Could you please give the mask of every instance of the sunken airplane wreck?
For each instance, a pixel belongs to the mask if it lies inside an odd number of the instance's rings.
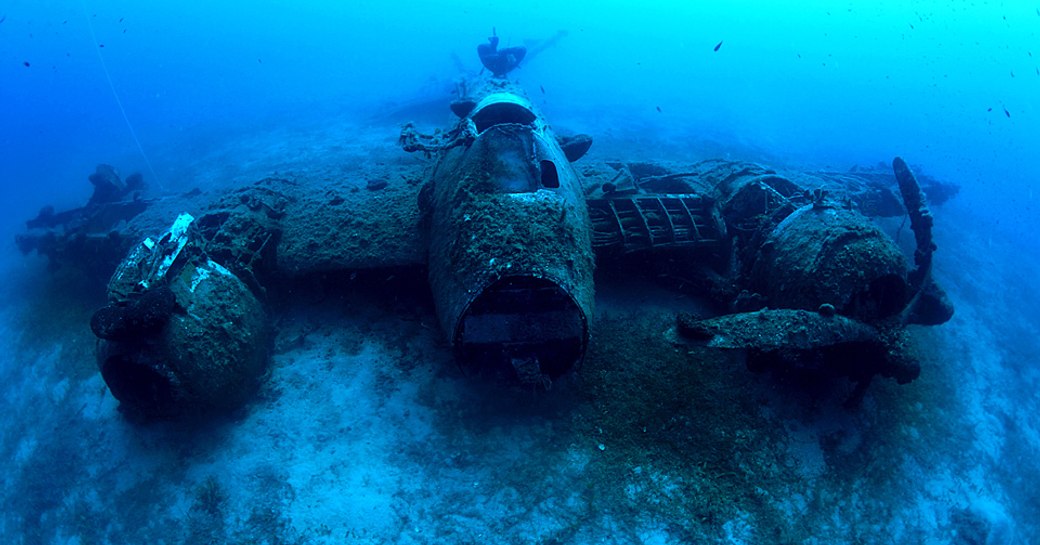
[[[907,347],[906,324],[943,324],[954,312],[930,274],[933,249],[930,215],[921,186],[901,158],[894,161],[894,172],[780,173],[755,164],[716,160],[687,165],[629,162],[583,163],[580,172],[573,165],[589,148],[591,137],[558,137],[519,88],[502,78],[489,78],[479,91],[461,94],[451,107],[460,119],[453,129],[428,136],[406,125],[399,140],[404,150],[427,155],[428,163],[359,168],[358,178],[371,180],[367,188],[274,177],[212,196],[196,191],[175,198],[141,199],[136,178],[128,185],[104,165],[91,179],[96,195],[86,207],[59,214],[47,209],[17,241],[24,252],[37,251],[59,265],[84,262],[84,255],[96,256],[95,269],[112,271],[107,303],[91,319],[101,374],[126,415],[139,418],[165,418],[204,413],[242,404],[263,374],[269,358],[269,298],[284,280],[316,273],[425,266],[439,321],[462,369],[544,389],[579,366],[589,344],[594,301],[594,269],[632,264],[661,277],[684,279],[676,288],[713,300],[721,311],[716,317],[677,316],[676,330],[684,342],[745,351],[750,368],[848,377],[855,382],[854,403],[877,374],[909,383],[920,371]],[[870,218],[907,215],[917,242],[912,262]],[[922,177],[933,201],[948,198],[956,188]],[[362,168],[397,169],[375,174]]]

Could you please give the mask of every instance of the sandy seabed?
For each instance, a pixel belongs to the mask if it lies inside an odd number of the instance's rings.
[[[4,277],[0,343],[3,348],[0,453],[4,462],[0,532],[4,544],[152,544],[513,543],[517,544],[840,543],[1010,544],[1038,542],[1040,446],[1037,294],[1028,281],[1040,273],[1035,256],[1023,255],[1013,241],[972,228],[982,221],[967,204],[956,200],[936,210],[936,275],[957,307],[953,321],[939,327],[913,329],[922,360],[922,377],[908,386],[877,379],[858,411],[840,408],[849,386],[841,382],[806,384],[748,372],[738,357],[684,346],[671,333],[675,312],[699,305],[649,281],[599,271],[592,344],[581,371],[545,392],[521,391],[462,376],[439,330],[421,270],[312,278],[293,286],[273,304],[276,329],[271,367],[253,401],[236,413],[204,422],[133,424],[122,417],[96,369],[89,316],[103,301],[103,288],[66,269],[48,273],[43,260],[18,256],[12,247],[0,261]],[[304,169],[316,157],[356,160],[392,137],[349,146],[347,131],[332,138],[273,135],[213,152],[186,167],[197,180],[260,177],[272,170]],[[238,153],[245,167],[230,177],[227,165]]]

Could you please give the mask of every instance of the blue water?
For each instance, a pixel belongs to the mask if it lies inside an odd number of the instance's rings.
[[[282,529],[266,542],[344,542],[683,543],[688,539],[662,509],[650,518],[625,518],[642,503],[579,517],[574,497],[546,485],[546,497],[523,498],[516,479],[490,492],[474,482],[503,477],[478,460],[451,466],[455,457],[424,464],[420,454],[389,456],[376,429],[360,438],[375,446],[350,452],[377,460],[369,471],[355,459],[356,471],[337,474],[308,456],[308,440],[324,446],[323,431],[302,407],[199,439],[134,427],[121,421],[99,378],[87,372],[67,380],[60,369],[70,359],[89,357],[89,336],[33,346],[35,331],[17,317],[34,302],[19,297],[47,285],[42,263],[18,256],[12,239],[43,204],[74,208],[90,197],[86,175],[103,161],[125,173],[141,171],[155,194],[174,194],[211,181],[193,178],[199,156],[228,148],[219,167],[231,177],[275,149],[282,135],[320,134],[338,126],[380,135],[392,147],[398,125],[416,116],[430,129],[452,121],[424,103],[447,104],[455,78],[480,72],[475,50],[495,27],[505,46],[557,40],[509,76],[525,88],[555,127],[590,134],[611,151],[637,150],[648,159],[698,160],[705,150],[808,169],[875,165],[899,154],[937,178],[962,186],[956,200],[937,211],[936,273],[958,306],[954,322],[920,333],[931,351],[922,381],[936,392],[957,391],[956,403],[915,392],[920,404],[944,407],[941,429],[963,432],[941,444],[907,447],[907,456],[871,468],[906,476],[907,487],[888,508],[882,494],[854,491],[845,509],[831,510],[820,475],[809,469],[788,497],[763,500],[787,506],[793,520],[822,525],[818,542],[919,543],[1037,543],[1039,422],[1036,418],[1040,329],[1036,184],[1040,166],[1040,2],[755,2],[356,2],[13,1],[0,5],[0,251],[7,282],[3,318],[8,416],[0,441],[8,472],[0,537],[7,543],[144,543],[190,517],[193,494],[215,474],[227,488],[241,479],[245,493],[230,492],[222,527],[169,532],[169,544],[209,535],[244,543],[263,534],[246,503],[258,502],[279,513],[266,524]],[[454,448],[479,450],[482,445],[542,447],[564,478],[581,472],[597,449],[561,448],[550,424],[506,421],[464,435]],[[381,417],[359,425],[418,426],[407,431],[442,447],[452,442],[435,429],[436,411],[406,395],[419,378],[391,398],[389,415],[372,399],[357,403]],[[887,420],[904,439],[924,432],[929,422],[897,423],[880,400],[878,412],[844,421],[808,416],[809,439],[792,430],[791,444],[810,443],[845,426],[866,437],[872,421]],[[134,505],[130,490],[146,488],[153,477],[158,488],[186,482],[181,498],[144,511],[166,517],[146,522],[105,509]],[[301,428],[296,448],[276,465],[252,461],[255,436],[295,421]],[[29,419],[37,418],[56,431],[82,421],[83,443],[103,456],[66,456],[77,441],[46,443]],[[719,542],[765,543],[784,536],[756,534],[754,519],[737,517],[716,523]],[[58,476],[32,483],[25,468],[42,458],[31,471],[89,475],[70,484]],[[447,403],[465,388],[454,384],[416,398]],[[657,506],[670,502],[668,476],[653,481]],[[361,372],[340,379],[362,392],[375,378]],[[365,346],[343,359],[379,362],[378,349]],[[950,452],[948,465],[930,466],[918,452]],[[103,458],[133,467],[116,480]],[[355,491],[357,503],[328,507],[345,490]],[[191,455],[162,449],[174,439],[187,442]],[[310,481],[290,468],[315,463]],[[90,495],[90,480],[117,499]],[[437,344],[416,330],[420,351]],[[297,356],[308,362],[325,354],[324,348]],[[274,381],[297,382],[285,369]],[[325,400],[346,411],[351,401]]]
[[[705,5],[653,2],[635,8],[609,2],[561,7],[550,1],[513,5],[405,3],[392,8],[323,2],[282,3],[246,8],[234,3],[7,2],[1,28],[3,55],[4,151],[19,160],[2,162],[4,179],[30,179],[54,193],[69,179],[54,171],[54,156],[89,166],[99,155],[141,161],[95,54],[100,44],[116,91],[147,152],[189,138],[194,131],[245,130],[259,122],[290,123],[331,112],[362,113],[388,102],[439,92],[458,74],[450,55],[457,55],[468,70],[479,70],[474,47],[496,25],[505,45],[549,38],[562,29],[568,36],[515,75],[531,89],[546,88],[546,113],[551,117],[574,111],[640,118],[650,130],[663,124],[747,141],[789,157],[839,166],[902,153],[941,175],[963,179],[968,191],[988,180],[1000,180],[1003,195],[1028,198],[1036,145],[1037,37],[1040,16],[1029,2],[954,4],[943,2],[800,3],[797,8],[765,2],[712,3]],[[156,170],[163,174],[177,158],[156,158]]]

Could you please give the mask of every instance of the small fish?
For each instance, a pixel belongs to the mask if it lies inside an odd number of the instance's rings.
[[[100,45],[99,43],[99,48],[104,48],[105,46],[105,44],[101,43]]]
[[[1036,72],[1039,77],[1040,75],[1040,67],[1036,67]]]
[[[911,30],[915,29],[914,25],[911,23],[910,22],[909,26]]]
[[[3,23],[6,19],[6,15],[2,15],[4,16],[0,16],[0,23]]]
[[[1013,79],[1015,76],[1015,75],[1013,71],[1013,70],[1010,71],[1010,75]]]
[[[121,23],[124,21],[124,18],[121,17],[118,22]]]
[[[1008,111],[1006,107],[1003,107],[1004,112],[1007,118],[1010,118],[1011,116],[1010,112]]]
[[[23,61],[23,65],[28,68],[29,67],[31,66],[30,62],[28,61]]]
[[[720,48],[723,43],[723,41],[721,41],[714,47],[713,51],[715,52],[719,51]]]
[[[656,106],[656,109],[659,114],[660,112],[661,114],[662,110],[660,106]]]
[[[987,112],[992,112],[992,107],[988,107],[990,108],[987,108]]]
[[[540,89],[542,94],[545,94],[545,91],[544,86],[540,85]]]
[[[257,62],[260,64],[264,63],[263,62],[261,58],[257,58]]]

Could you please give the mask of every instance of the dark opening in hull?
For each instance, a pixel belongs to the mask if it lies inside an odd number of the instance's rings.
[[[474,373],[516,380],[523,384],[548,384],[576,367],[583,357],[587,341],[587,319],[572,297],[553,281],[530,276],[518,276],[500,279],[479,295],[467,308],[455,332],[455,343],[463,369]]]

